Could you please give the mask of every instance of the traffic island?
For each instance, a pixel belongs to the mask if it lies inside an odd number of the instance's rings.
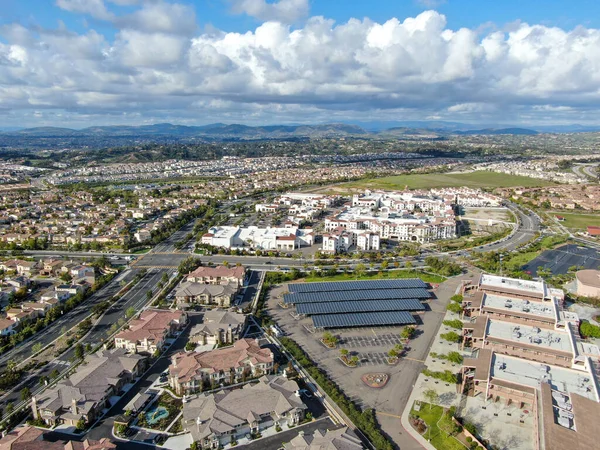
[[[384,373],[367,373],[362,376],[361,379],[366,385],[372,388],[379,389],[384,387],[388,382],[390,378],[388,374]]]

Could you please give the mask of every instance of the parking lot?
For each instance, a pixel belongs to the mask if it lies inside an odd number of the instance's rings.
[[[571,266],[580,266],[586,269],[598,269],[600,266],[600,255],[597,250],[572,244],[565,245],[553,250],[548,250],[543,252],[539,256],[523,267],[523,270],[535,275],[539,267],[545,267],[550,269],[553,274],[566,274]]]

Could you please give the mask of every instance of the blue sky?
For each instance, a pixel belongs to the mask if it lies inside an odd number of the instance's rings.
[[[600,2],[589,0],[506,0],[502,1],[474,0],[194,0],[1,0],[0,19],[0,126],[71,124],[76,127],[94,124],[171,122],[197,124],[221,121],[252,124],[325,122],[330,121],[450,120],[477,123],[519,124],[586,123],[598,125],[600,94]]]
[[[416,15],[425,10],[432,8],[446,15],[448,19],[448,26],[452,28],[468,27],[476,28],[487,23],[492,23],[499,27],[515,21],[544,24],[568,29],[580,25],[598,28],[600,24],[600,2],[593,0],[504,0],[500,1],[482,0],[456,0],[423,2],[407,0],[311,0],[311,15],[321,15],[343,23],[351,18],[368,17],[376,21],[383,22],[392,17],[402,18]],[[63,21],[72,29],[81,31],[85,29],[82,18],[56,7],[55,2],[51,0],[2,0],[1,23],[19,22],[24,24],[35,23],[49,28],[55,27],[59,20]],[[194,5],[200,27],[210,24],[224,30],[241,32],[254,28],[260,21],[246,16],[232,14],[230,3],[223,0],[197,0],[188,3]],[[112,9],[123,12],[134,10],[131,6],[112,6]],[[110,34],[111,26],[98,27],[103,28]]]

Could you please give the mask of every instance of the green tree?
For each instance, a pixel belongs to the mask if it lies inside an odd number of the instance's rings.
[[[459,314],[463,311],[463,309],[461,305],[457,303],[453,302],[452,302],[448,304],[447,309],[448,310],[454,313]]]
[[[438,402],[439,400],[439,396],[435,389],[427,389],[423,393],[429,404],[430,408],[430,410],[433,404]]]
[[[349,351],[347,349],[343,348],[341,350],[340,348],[340,353],[341,357],[345,359],[349,355]]]
[[[81,343],[77,343],[74,350],[74,355],[77,360],[83,359],[85,353],[83,345]]]
[[[130,307],[126,310],[125,314],[128,319],[132,317],[136,314],[136,310],[132,307]]]
[[[38,342],[32,345],[32,355],[34,355],[42,351],[43,345],[40,343]]]
[[[60,373],[57,369],[53,369],[49,375],[53,380],[59,377]]]
[[[146,296],[148,300],[152,299],[153,294],[152,290],[149,290],[146,292]]]
[[[166,284],[169,280],[169,277],[167,273],[165,271],[162,276],[161,281]]]
[[[449,331],[451,332],[439,334],[441,338],[450,342],[454,342],[457,343],[461,341],[462,340],[462,336],[454,331]]]
[[[360,263],[354,268],[354,274],[356,278],[356,279],[360,278],[364,276],[366,272],[366,267],[364,264]]]
[[[27,387],[25,387],[21,389],[20,393],[20,397],[22,401],[28,401],[31,397],[31,390]]]

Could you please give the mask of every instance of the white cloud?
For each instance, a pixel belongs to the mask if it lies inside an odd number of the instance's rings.
[[[438,7],[446,3],[446,0],[417,0],[417,3],[427,8],[431,8],[433,9]]]
[[[263,21],[278,21],[284,23],[293,23],[308,16],[310,8],[308,0],[279,0],[269,4],[266,0],[231,0],[232,4],[232,11],[237,14],[245,14]]]
[[[112,20],[120,27],[111,39],[93,30],[78,34],[61,27],[55,30],[31,29],[15,24],[0,26],[0,116],[4,122],[34,119],[32,108],[55,119],[57,110],[72,119],[105,117],[123,120],[181,119],[193,121],[195,117],[210,117],[215,120],[267,122],[286,121],[338,121],[347,118],[370,120],[395,116],[458,118],[462,120],[509,120],[513,117],[546,120],[547,116],[597,121],[600,98],[600,30],[579,27],[571,30],[515,22],[508,32],[448,28],[444,15],[428,10],[415,17],[379,23],[366,19],[337,24],[322,17],[309,18],[299,29],[278,20],[268,21],[243,34],[216,30],[198,34],[192,10],[184,5],[156,1],[145,3],[130,15]]]
[[[137,10],[131,14],[115,20],[115,24],[121,28],[130,28],[146,32],[154,32],[180,34],[188,35],[194,32],[197,27],[194,9],[190,6],[176,3],[157,2],[145,4],[142,8]]]
[[[95,18],[103,20],[112,20],[114,16],[107,10],[103,0],[56,0],[56,5],[62,9],[72,12],[77,13],[87,14]]]

